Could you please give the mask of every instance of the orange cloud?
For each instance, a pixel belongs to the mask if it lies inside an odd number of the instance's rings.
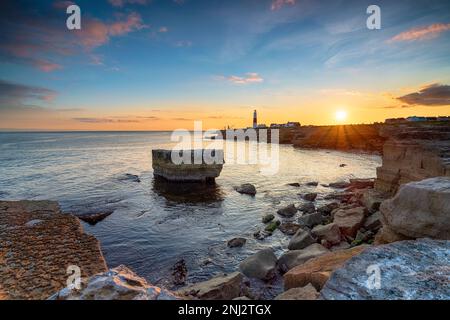
[[[224,78],[226,77],[220,77],[221,79],[225,79],[229,81],[230,82],[237,84],[244,84],[259,83],[264,81],[264,79],[257,73],[246,73],[244,77],[238,76],[234,76],[234,75]]]
[[[281,9],[284,5],[288,4],[291,5],[295,5],[296,1],[297,0],[273,0],[271,6],[271,10],[273,11]]]
[[[446,24],[440,23],[436,23],[438,24],[434,24],[427,26],[414,28],[401,33],[391,38],[388,42],[407,41],[413,41],[418,40],[431,39],[437,37],[441,33],[450,30],[450,23]]]

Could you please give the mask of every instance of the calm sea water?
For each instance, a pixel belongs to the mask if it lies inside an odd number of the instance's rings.
[[[186,259],[189,283],[209,279],[213,274],[235,271],[241,261],[260,248],[273,247],[279,255],[287,246],[288,238],[277,230],[272,236],[261,241],[253,239],[253,233],[262,226],[261,217],[291,203],[302,204],[299,194],[303,192],[319,192],[318,205],[325,203],[322,196],[333,191],[325,187],[291,187],[286,183],[316,181],[323,184],[354,177],[375,177],[375,168],[381,164],[381,158],[375,155],[355,154],[321,150],[301,150],[285,145],[280,146],[280,168],[277,174],[270,176],[263,176],[258,165],[225,164],[215,186],[205,191],[192,188],[170,190],[154,181],[151,163],[151,149],[156,148],[170,148],[174,143],[170,142],[170,133],[164,132],[85,132],[81,133],[0,133],[0,200],[41,199],[58,200],[64,212],[78,214],[96,212],[113,211],[112,215],[94,226],[83,223],[85,230],[99,239],[109,267],[125,264],[152,283],[169,286],[170,269],[179,259]],[[246,182],[253,183],[259,191],[255,197],[238,194],[232,187]],[[247,244],[242,248],[227,248],[226,241],[236,236],[248,238]],[[142,179],[140,183],[127,179],[126,174],[136,174]],[[338,166],[345,162],[345,167]]]

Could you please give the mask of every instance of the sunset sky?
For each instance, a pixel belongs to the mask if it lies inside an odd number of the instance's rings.
[[[0,130],[167,130],[193,127],[193,120],[203,120],[204,129],[251,126],[253,109],[258,109],[259,123],[298,121],[305,124],[370,123],[388,118],[415,115],[450,115],[450,0],[401,1],[238,0],[96,0],[73,1],[81,8],[81,30],[67,30],[66,25],[66,9],[70,1],[33,1],[3,0],[0,5]],[[381,30],[370,30],[366,28],[367,6],[377,4],[381,9]]]

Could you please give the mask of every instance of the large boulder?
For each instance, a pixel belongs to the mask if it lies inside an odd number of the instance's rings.
[[[255,195],[257,191],[256,190],[255,186],[249,183],[245,183],[239,186],[235,187],[235,189],[238,193],[251,195]]]
[[[337,210],[334,216],[334,222],[339,228],[342,234],[346,236],[354,238],[358,230],[362,225],[365,218],[365,207],[354,207],[356,208],[343,209]]]
[[[297,209],[294,204],[291,204],[287,206],[278,210],[277,209],[277,213],[281,216],[286,217],[290,217],[294,216],[297,211]]]
[[[380,204],[389,197],[386,194],[374,189],[369,189],[364,191],[360,200],[363,206],[365,206],[370,212],[374,212],[378,210],[379,210]]]
[[[428,237],[438,239],[450,239],[450,177],[436,177],[416,182],[412,182],[402,186],[394,198],[384,201],[380,208],[383,224],[396,233],[409,238],[415,238]]]
[[[61,290],[49,298],[51,300],[175,300],[179,298],[171,292],[161,288],[148,284],[146,280],[138,276],[126,267],[121,265],[104,273],[97,274],[87,279],[85,283],[81,282],[81,290],[67,287]]]
[[[300,226],[311,228],[312,228],[317,225],[322,223],[324,220],[324,218],[321,213],[317,212],[315,213],[309,214],[305,214],[298,218],[298,222]]]
[[[317,243],[316,239],[312,237],[310,232],[306,230],[300,229],[294,234],[294,235],[291,239],[288,245],[288,249],[291,250],[298,250],[303,249],[307,247],[312,244]]]
[[[344,265],[333,273],[321,292],[321,297],[325,299],[352,300],[393,300],[397,299],[406,300],[448,300],[450,292],[449,278],[450,262],[450,241],[425,239],[402,241],[386,245],[370,247],[359,255],[355,256]]]
[[[336,245],[340,243],[341,241],[341,233],[338,225],[334,223],[329,223],[331,224],[323,225],[319,225],[313,228],[312,232],[311,230],[313,236],[317,237],[320,241],[324,240],[325,241],[331,245]]]
[[[275,297],[275,300],[316,300],[319,296],[319,292],[310,284],[309,284],[304,287],[294,288],[292,288]]]
[[[250,278],[256,278],[262,280],[267,280],[271,279],[275,275],[277,258],[271,248],[267,248],[257,252],[251,256],[242,261],[240,265],[240,269],[244,275]]]
[[[278,259],[277,264],[280,270],[284,273],[293,268],[297,266],[302,264],[311,259],[319,256],[330,251],[323,246],[317,243],[315,243],[303,249],[299,250],[291,250],[285,253]]]
[[[235,272],[228,275],[218,276],[206,281],[194,284],[190,286],[178,290],[178,294],[185,297],[190,299],[213,300],[230,300],[239,297],[241,293],[241,285],[243,277],[240,272]]]
[[[309,282],[318,290],[320,290],[329,278],[332,272],[340,267],[348,260],[352,257],[359,254],[368,247],[366,246],[358,246],[350,249],[331,252],[312,259],[290,270],[283,276],[284,280],[284,286],[285,290],[292,288],[306,286]]]
[[[313,203],[309,202],[300,206],[298,210],[306,214],[310,213],[314,213],[316,210],[315,205]]]

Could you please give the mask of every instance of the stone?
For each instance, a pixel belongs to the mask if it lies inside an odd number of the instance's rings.
[[[191,150],[174,150],[154,149],[152,152],[152,163],[153,173],[155,177],[170,181],[179,182],[193,182],[212,183],[220,174],[223,167],[224,159],[223,150],[209,150],[205,149]],[[174,155],[181,160],[186,158],[191,160],[187,163],[178,163],[177,161],[173,161],[172,155]]]
[[[368,246],[359,246],[350,249],[337,251],[324,254],[316,258],[311,259],[303,264],[293,268],[283,275],[285,291],[286,290],[297,287],[303,287],[310,283],[318,290],[320,291],[329,278],[332,272],[340,267],[348,260],[354,256],[359,254],[365,250]]]
[[[383,201],[387,199],[387,195],[378,191],[374,189],[369,189],[365,191],[364,192],[360,200],[362,205],[366,207],[367,208],[369,212],[375,212],[379,210],[380,205]]]
[[[343,209],[339,209],[334,215],[334,222],[339,228],[342,235],[354,238],[359,228],[361,227],[365,217],[365,212],[364,207],[355,207],[357,208]]]
[[[257,191],[256,190],[255,186],[251,184],[247,183],[241,185],[235,188],[238,193],[250,195],[255,195]]]
[[[330,251],[320,244],[315,243],[303,249],[299,250],[291,250],[283,254],[277,261],[277,265],[280,271],[284,273],[295,267],[304,263],[310,259],[317,257]]]
[[[380,211],[377,211],[366,218],[364,222],[363,227],[367,230],[369,230],[376,231],[380,229],[382,225],[381,220],[382,217]]]
[[[288,183],[289,186],[298,187],[300,187],[300,183],[296,183],[298,182],[294,183]]]
[[[384,225],[378,232],[375,237],[375,239],[374,244],[377,245],[390,243],[398,241],[406,240],[410,240],[411,238],[405,236],[397,233],[388,226]]]
[[[207,281],[197,283],[180,289],[176,292],[180,295],[191,299],[210,300],[229,300],[237,298],[241,295],[241,286],[243,278],[242,274],[239,272],[235,272],[228,275],[217,276]]]
[[[298,222],[300,226],[311,228],[312,228],[317,225],[322,223],[324,221],[324,217],[320,213],[316,212],[316,213],[309,214],[305,214],[298,218]]]
[[[312,203],[308,202],[300,206],[298,210],[304,213],[314,213],[316,209],[315,210],[315,205]]]
[[[246,296],[241,296],[233,299],[231,300],[252,300]]]
[[[262,217],[262,221],[264,224],[268,223],[274,219],[276,217],[272,214],[267,214]]]
[[[227,246],[231,248],[237,247],[241,247],[246,243],[246,239],[245,238],[237,237],[232,239],[227,242]]]
[[[309,284],[304,287],[292,288],[275,297],[275,300],[316,300],[319,296],[319,292],[310,284]]]
[[[347,201],[351,199],[354,194],[351,192],[339,192],[335,193],[329,194],[324,197],[325,200],[334,200]]]
[[[126,180],[128,181],[140,183],[141,181],[138,175],[130,174],[131,173],[126,173],[125,175],[119,178],[119,180]]]
[[[291,239],[288,245],[288,249],[291,250],[298,250],[306,248],[306,247],[317,242],[311,235],[309,231],[301,229],[299,229],[294,235]]]
[[[297,209],[294,204],[291,204],[287,206],[278,210],[277,212],[280,216],[287,217],[293,217],[297,211]]]
[[[313,236],[317,237],[320,241],[323,240],[328,241],[326,242],[332,245],[340,244],[341,240],[341,233],[338,225],[334,223],[329,223],[331,224],[323,225],[319,225],[313,228],[311,232]]]
[[[346,188],[350,186],[350,183],[345,181],[337,181],[339,182],[334,182],[327,185],[332,188],[342,189]]]
[[[281,222],[278,220],[274,220],[267,224],[264,230],[267,232],[272,233],[280,226]]]
[[[301,226],[298,224],[290,222],[284,222],[279,226],[279,230],[283,233],[290,236],[294,235],[300,228]]]
[[[315,201],[316,197],[317,197],[317,193],[306,193],[308,194],[304,194],[302,197],[304,200],[309,201]]]
[[[349,188],[358,189],[372,188],[374,187],[375,179],[350,179],[350,184]]]
[[[90,225],[94,225],[103,220],[114,212],[111,211],[109,212],[103,212],[97,213],[85,214],[77,216],[79,219],[90,224]]]
[[[346,167],[347,165],[343,163],[344,164],[340,164],[339,167]]]
[[[317,211],[321,213],[323,215],[329,215],[331,212],[339,207],[339,203],[335,202],[332,202],[318,208]]]
[[[340,242],[338,245],[336,245],[330,248],[331,251],[336,251],[349,249],[351,247],[349,243],[345,241]]]
[[[244,275],[250,278],[256,278],[262,280],[268,280],[274,277],[275,275],[277,258],[274,253],[273,249],[268,248],[259,251],[251,256],[242,261],[240,265],[240,269]]]
[[[85,233],[79,220],[73,215],[62,213],[57,202],[49,201],[0,201],[0,295],[3,299],[14,300],[41,300],[47,298],[65,287],[68,276],[67,271],[68,266],[75,265],[80,268],[83,279],[108,270],[101,250],[99,241],[93,236]]]
[[[307,181],[306,186],[318,186],[319,182],[315,181],[310,181],[312,182],[308,182]]]
[[[450,240],[450,177],[436,177],[416,182],[412,182],[402,185],[397,194],[391,199],[384,201],[380,207],[383,223],[396,233],[409,238],[420,238],[425,237]]]
[[[187,268],[186,263],[184,259],[181,259],[175,263],[172,267],[171,269],[172,271],[171,278],[174,285],[184,285],[186,281],[188,271]]]
[[[82,282],[80,290],[67,288],[61,290],[49,298],[51,300],[176,300],[180,299],[176,295],[169,291],[149,284],[146,280],[138,276],[125,266],[122,265],[103,273],[97,274]]]
[[[450,259],[450,241],[444,240],[421,239],[417,240],[402,241],[380,246],[373,246],[366,249],[359,255],[355,256],[341,267],[335,270],[321,291],[321,298],[329,300],[448,300],[450,291],[449,281]],[[371,288],[368,284],[368,275],[375,275],[374,266],[379,266],[380,287]],[[370,284],[377,285],[376,281]]]

